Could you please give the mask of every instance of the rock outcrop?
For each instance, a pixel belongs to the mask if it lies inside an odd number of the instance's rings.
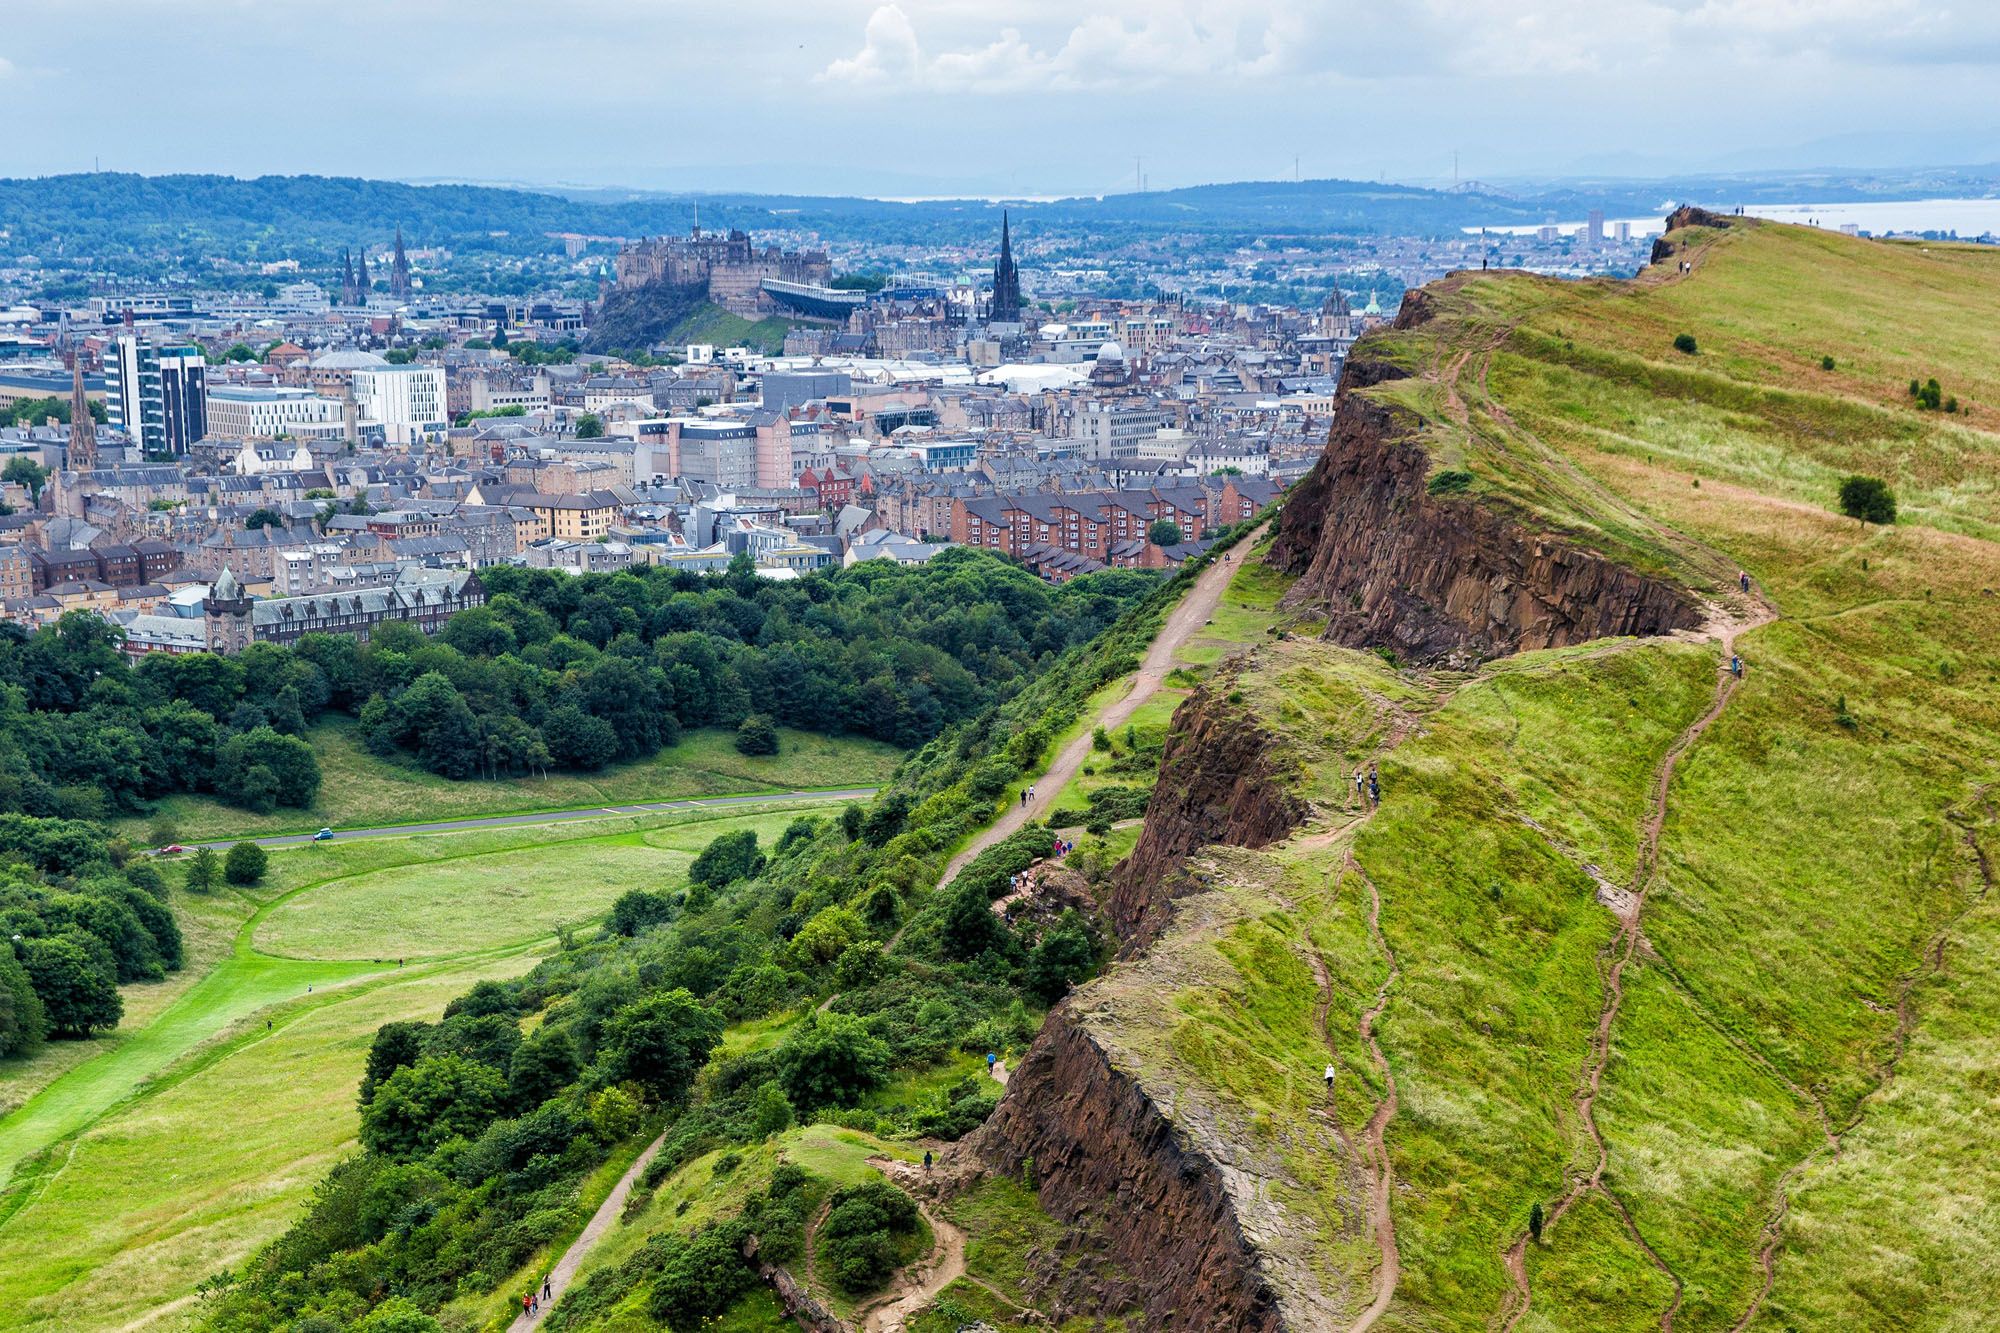
[[[1231,701],[1239,669],[1227,666],[1176,710],[1162,756],[1160,774],[1139,843],[1114,874],[1107,912],[1128,953],[1142,949],[1168,921],[1172,897],[1192,885],[1185,870],[1186,859],[1199,848],[1216,843],[1257,849],[1284,838],[1305,819],[1310,807],[1289,789],[1290,765],[1280,757],[1279,741],[1246,707]]]
[[[1365,342],[1349,363],[1325,452],[1287,503],[1271,563],[1298,576],[1287,602],[1322,609],[1328,617],[1327,637],[1353,647],[1386,647],[1412,662],[1470,662],[1515,651],[1561,646],[1607,636],[1657,634],[1695,625],[1700,618],[1691,596],[1671,582],[1648,577],[1560,537],[1537,531],[1472,499],[1429,493],[1429,457],[1415,439],[1415,423],[1391,407],[1353,390],[1404,373],[1366,356]],[[1406,305],[1405,316],[1420,321],[1425,307]]]
[[[997,1173],[1031,1175],[1045,1210],[1072,1228],[1060,1253],[1032,1257],[1039,1306],[1056,1318],[1144,1309],[1147,1329],[1268,1331],[1282,1328],[1277,1299],[1239,1228],[1228,1190],[1215,1161],[1185,1145],[1174,1125],[1132,1076],[1118,1069],[1065,1003],[1055,1010],[1010,1080],[1008,1094],[985,1125],[966,1141],[967,1147]]]
[[[1693,206],[1682,206],[1669,214],[1665,221],[1665,234],[1655,239],[1648,262],[1657,265],[1679,252],[1681,247],[1672,233],[1688,227],[1701,227],[1723,229],[1734,225],[1741,219]]]

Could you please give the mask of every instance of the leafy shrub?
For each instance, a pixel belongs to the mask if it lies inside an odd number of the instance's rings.
[[[769,718],[754,714],[745,718],[736,731],[734,742],[737,751],[747,756],[765,756],[776,755],[779,751],[779,740],[778,735]]]
[[[1698,355],[1698,342],[1692,334],[1683,332],[1677,335],[1672,342],[1675,350],[1686,355]]]
[[[880,1287],[896,1269],[897,1238],[916,1234],[920,1215],[913,1199],[884,1180],[874,1180],[842,1189],[832,1196],[831,1207],[817,1234],[818,1258],[837,1286],[850,1293],[863,1293]]]
[[[1840,510],[1845,515],[1867,523],[1890,524],[1896,522],[1897,508],[1892,489],[1881,479],[1859,475],[1851,475],[1843,480],[1839,489]]]
[[[1461,493],[1470,489],[1476,479],[1473,473],[1464,470],[1448,469],[1439,471],[1430,478],[1427,484],[1429,494],[1440,495]]]
[[[224,877],[231,885],[246,886],[260,882],[266,872],[268,864],[268,855],[264,848],[252,841],[239,841],[230,848],[224,860]]]

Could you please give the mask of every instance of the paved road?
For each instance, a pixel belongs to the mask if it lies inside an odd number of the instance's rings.
[[[479,817],[358,829],[336,829],[336,840],[390,837],[485,828],[574,822],[680,810],[774,803],[804,799],[843,800],[865,799],[874,796],[878,788],[864,787],[833,790],[800,790],[589,807],[533,813]],[[259,845],[270,847],[293,846],[312,842],[312,833],[254,838]],[[188,845],[221,848],[231,846],[234,839]]]

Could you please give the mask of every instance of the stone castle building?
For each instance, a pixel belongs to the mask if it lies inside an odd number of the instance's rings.
[[[779,308],[762,286],[768,280],[825,288],[832,280],[832,266],[823,251],[786,251],[776,246],[757,248],[745,231],[704,232],[697,229],[685,237],[654,237],[624,247],[615,259],[617,286],[625,290],[664,282],[679,285],[705,285],[709,299],[732,313],[748,318],[761,318],[775,313]]]

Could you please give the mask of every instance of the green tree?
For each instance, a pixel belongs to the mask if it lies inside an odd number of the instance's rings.
[[[83,942],[68,934],[24,940],[22,965],[42,1005],[50,1032],[59,1037],[88,1038],[94,1030],[115,1027],[122,1016],[122,999],[117,991],[114,969],[93,958]]]
[[[1180,525],[1171,519],[1161,518],[1153,521],[1148,528],[1148,539],[1152,544],[1163,547],[1179,546],[1183,539],[1183,533]]]
[[[601,1054],[615,1081],[628,1079],[641,1085],[660,1103],[679,1101],[722,1037],[723,1020],[683,988],[650,995],[618,1010],[606,1024]]]
[[[1896,521],[1897,505],[1892,489],[1881,479],[1859,475],[1851,475],[1843,480],[1839,489],[1839,505],[1842,513],[1865,523],[1892,524]]]
[[[364,1107],[371,1101],[377,1088],[399,1069],[413,1065],[422,1053],[423,1041],[432,1024],[413,1020],[388,1023],[379,1028],[372,1042],[364,1064],[364,1075],[359,1092],[359,1103]]]
[[[603,422],[598,415],[591,413],[584,413],[577,418],[575,425],[575,439],[584,440],[601,438],[604,434]]]
[[[734,742],[736,750],[747,756],[769,756],[779,753],[779,740],[777,732],[769,718],[762,715],[752,714],[744,719],[737,729]]]
[[[508,1093],[510,1104],[517,1114],[531,1111],[572,1083],[580,1072],[581,1065],[574,1042],[566,1028],[546,1026],[539,1028],[514,1050],[508,1066]]]
[[[15,1057],[33,1050],[47,1036],[48,1024],[46,1012],[29,976],[9,944],[0,941],[0,1057]]]
[[[851,1015],[827,1012],[810,1014],[805,1025],[795,1030],[778,1051],[779,1081],[792,1104],[805,1112],[829,1105],[850,1105],[886,1080],[891,1057],[888,1045],[869,1031],[861,1019]]]
[[[400,1161],[424,1155],[452,1138],[475,1139],[497,1115],[504,1102],[506,1090],[502,1075],[487,1065],[455,1055],[425,1056],[410,1066],[398,1069],[376,1088],[361,1117],[360,1138],[365,1149]]]
[[[189,863],[184,883],[185,887],[189,892],[203,894],[211,892],[222,882],[223,868],[214,850],[208,847],[201,847],[195,851]]]
[[[244,520],[245,530],[254,530],[262,528],[282,528],[286,526],[284,516],[267,507],[260,507]]]
[[[0,481],[22,485],[33,497],[38,499],[42,487],[47,480],[48,472],[42,465],[24,455],[16,455],[7,461],[4,469],[0,469]]]
[[[261,882],[268,866],[268,855],[264,848],[248,840],[235,843],[229,850],[224,861],[224,877],[231,885],[246,886]]]
[[[1066,909],[1057,923],[1046,931],[1030,953],[1026,977],[1029,988],[1046,1002],[1053,1003],[1067,993],[1070,987],[1088,978],[1096,968],[1098,960],[1096,942],[1083,918],[1073,909]]]
[[[1677,335],[1673,341],[1674,349],[1686,355],[1698,355],[1698,343],[1693,335],[1684,332]]]
[[[278,806],[304,808],[311,805],[319,789],[322,774],[311,746],[299,737],[283,735],[267,725],[230,737],[222,746],[217,757],[215,782],[218,792],[248,792],[258,769],[265,770],[261,781],[269,784],[270,799]]]
[[[689,866],[688,877],[691,884],[711,889],[719,889],[737,880],[752,877],[761,870],[765,860],[757,848],[757,838],[754,830],[745,829],[732,833],[720,835],[711,841]]]

